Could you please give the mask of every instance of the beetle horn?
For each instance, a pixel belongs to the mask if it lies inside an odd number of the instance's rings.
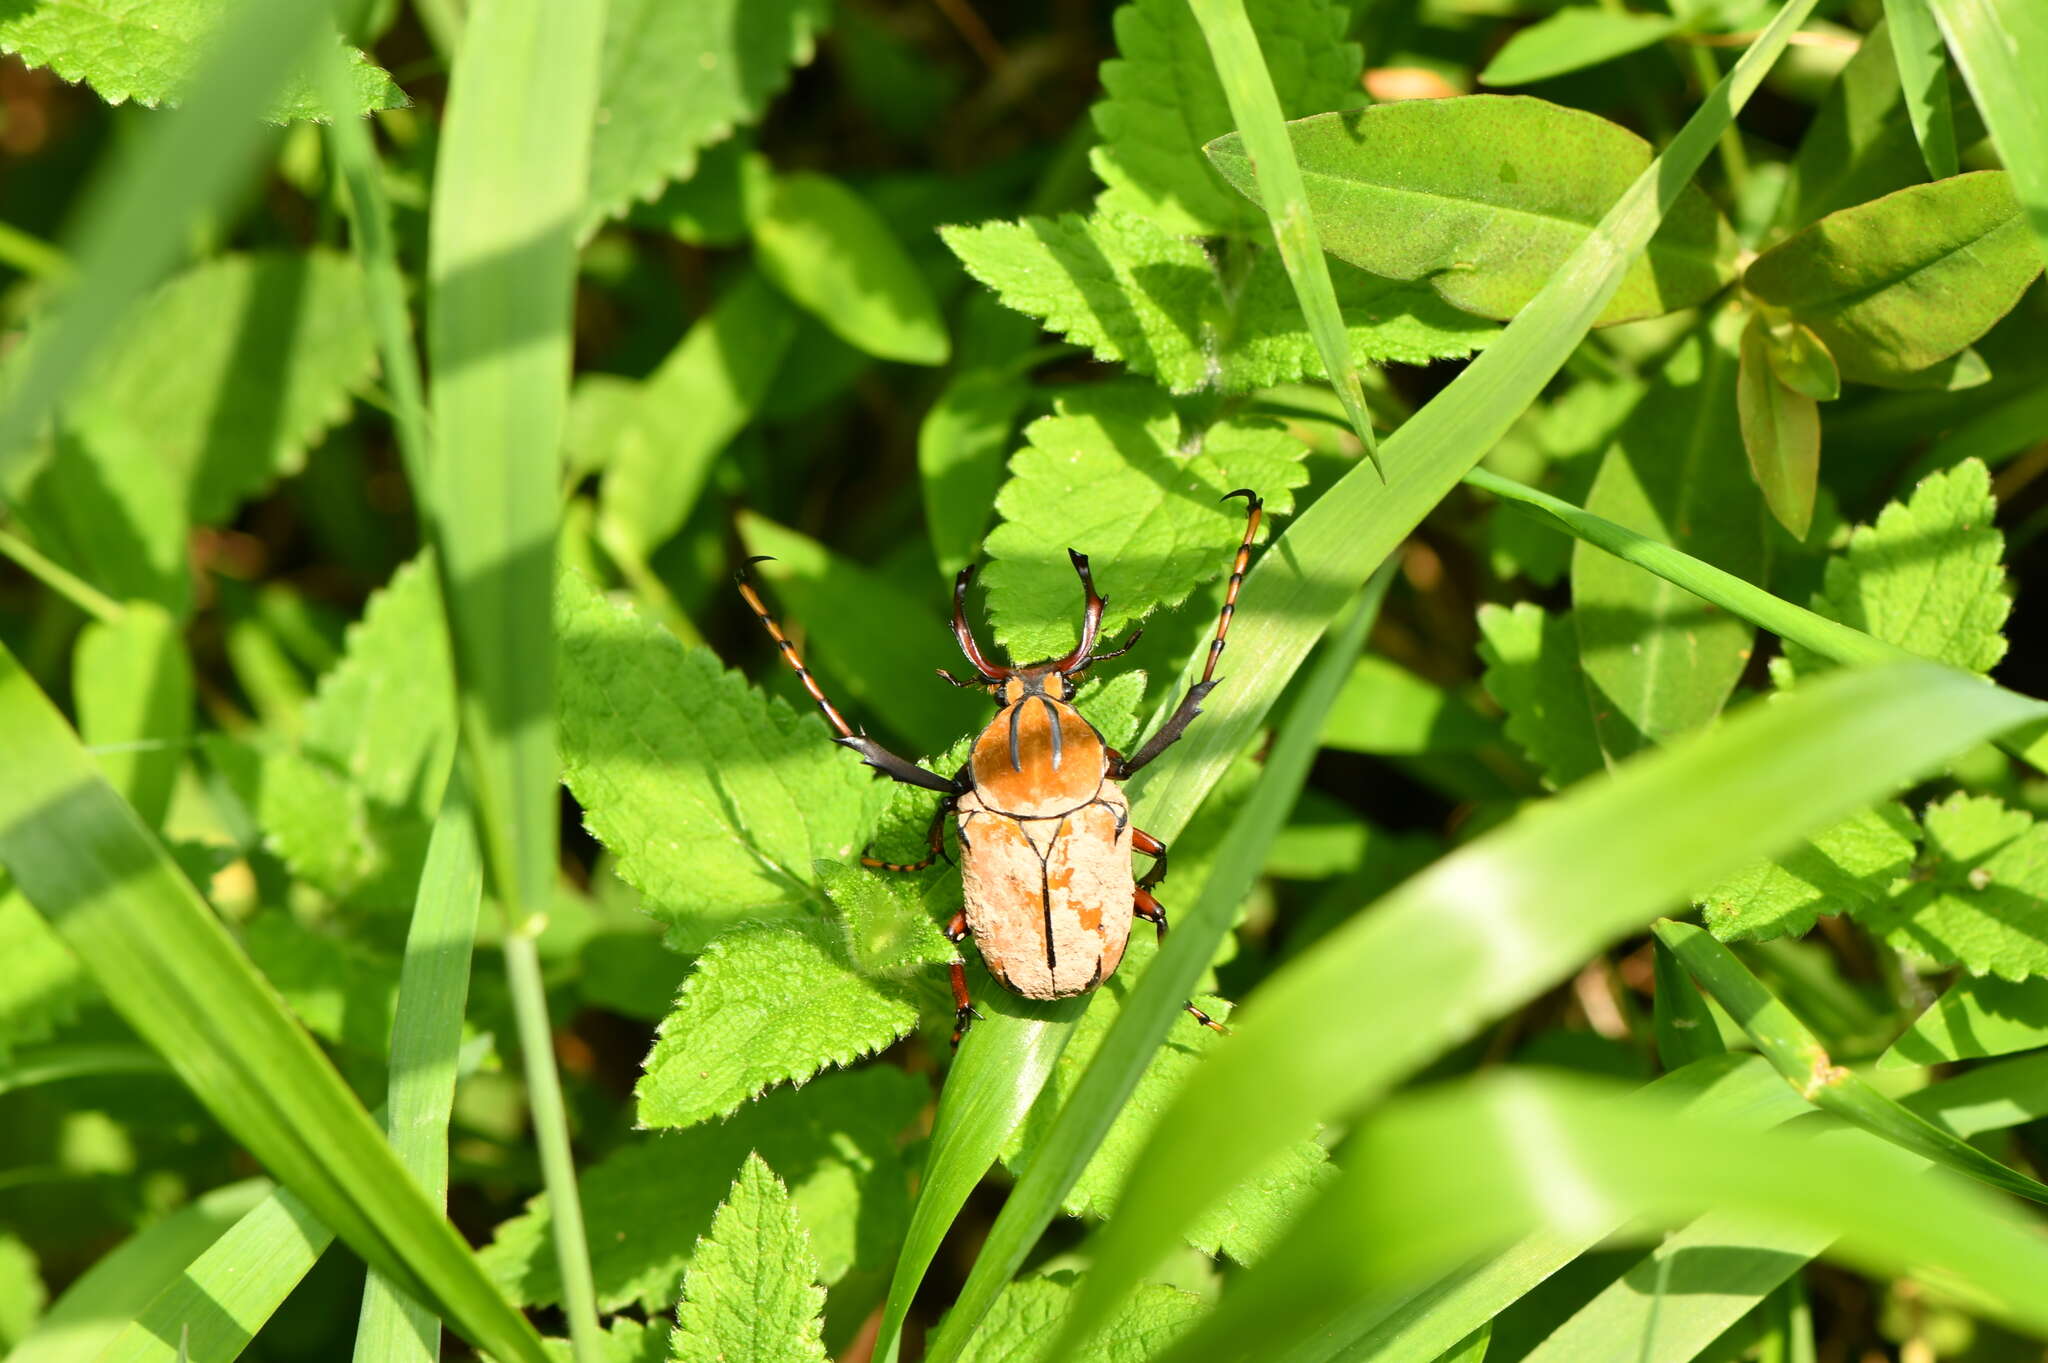
[[[1075,670],[1087,662],[1098,638],[1103,613],[1106,606],[1106,599],[1098,595],[1093,583],[1088,557],[1070,548],[1068,554],[1084,588],[1085,598],[1085,612],[1080,641],[1074,650],[1055,664],[1055,669],[1064,672]]]
[[[955,581],[952,630],[967,659],[985,679],[992,682],[1006,679],[1012,675],[1012,668],[992,664],[985,658],[968,625],[965,613],[966,594],[974,573],[974,565],[970,564],[961,569]]]

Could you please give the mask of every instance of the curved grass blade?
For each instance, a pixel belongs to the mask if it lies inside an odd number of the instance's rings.
[[[1958,173],[1956,137],[1942,38],[1927,0],[1885,0],[1884,9],[1908,114],[1931,179],[1940,180]]]
[[[109,786],[63,719],[9,652],[0,651],[0,799],[0,859],[24,896],[52,922],[137,1034],[153,1046],[227,1130],[366,1260],[430,1303],[463,1334],[507,1363],[546,1363],[537,1335],[483,1272],[461,1237],[421,1194],[367,1113],[137,815]]]
[[[1143,1075],[1182,1006],[1200,980],[1259,873],[1270,845],[1291,813],[1320,744],[1323,725],[1378,615],[1392,572],[1384,568],[1372,580],[1310,674],[1242,809],[1217,849],[1215,866],[1192,910],[1182,917],[1137,985],[991,1228],[968,1278],[929,1350],[930,1363],[946,1363],[959,1356],[981,1319],[1047,1227]]]
[[[1260,167],[1259,197],[1272,225],[1278,250],[1325,368],[1353,430],[1383,482],[1385,478],[1360,379],[1352,359],[1344,325],[1278,96],[1242,0],[1190,0],[1190,8],[1201,28],[1229,106],[1252,160]]]
[[[2034,0],[1928,0],[2010,175],[2044,259],[2048,259],[2048,9]]]
[[[1349,1299],[1429,1271],[1537,1225],[1577,1230],[1640,1216],[1668,1222],[1714,1208],[1714,1219],[1771,1227],[1834,1246],[1837,1257],[1875,1274],[1913,1272],[1941,1283],[1968,1282],[1973,1304],[2039,1335],[2048,1336],[2048,1300],[2038,1291],[2048,1254],[2037,1228],[1977,1188],[1935,1171],[1915,1177],[1920,1161],[1860,1131],[1761,1131],[1669,1109],[1598,1081],[1503,1072],[1395,1103],[1368,1123],[1349,1146],[1344,1175],[1208,1321],[1165,1356],[1169,1363],[1264,1357],[1314,1324],[1316,1302]]]
[[[116,1043],[89,1044],[60,1044],[20,1051],[0,1063],[0,1094],[70,1078],[113,1075],[168,1074],[168,1069],[156,1054],[144,1047]]]
[[[2048,705],[1988,688],[1979,679],[1931,664],[1909,663],[1840,673],[1765,704],[1751,704],[1713,730],[1630,762],[1613,779],[1582,784],[1440,860],[1272,976],[1238,1015],[1235,1040],[1217,1050],[1166,1115],[1128,1183],[1117,1215],[1096,1238],[1094,1261],[1067,1344],[1095,1326],[1203,1208],[1305,1126],[1367,1103],[1395,1080],[1567,975],[1582,961],[1694,888],[1845,816],[1954,754],[2002,730],[2048,715]]]

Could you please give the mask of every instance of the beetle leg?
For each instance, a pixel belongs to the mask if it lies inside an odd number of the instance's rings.
[[[1166,844],[1140,829],[1132,828],[1132,850],[1154,858],[1154,866],[1138,883],[1139,888],[1148,889],[1163,882],[1166,877],[1168,864]]]
[[[839,736],[835,741],[859,753],[864,763],[896,781],[956,795],[965,789],[960,782],[948,779],[896,755],[852,727],[828,699],[806,667],[796,649],[772,617],[743,567],[734,576],[742,597],[757,616],[801,682]],[[754,556],[746,564],[763,561],[769,556]]]
[[[894,872],[917,872],[927,869],[944,854],[943,843],[944,820],[954,811],[955,800],[950,797],[941,802],[936,810],[928,831],[928,854],[918,862],[905,864],[888,862],[863,854],[861,864],[866,867]]]
[[[1188,1001],[1183,1006],[1184,1010],[1194,1017],[1196,1021],[1205,1027],[1222,1034],[1229,1035],[1229,1029],[1212,1018],[1192,1002]]]
[[[1155,924],[1158,941],[1163,942],[1168,930],[1166,910],[1144,885],[1140,884],[1134,891],[1133,915]]]
[[[1122,763],[1114,773],[1114,779],[1124,780],[1155,759],[1176,741],[1201,710],[1201,703],[1219,682],[1214,675],[1236,607],[1236,602],[1249,561],[1253,539],[1262,519],[1263,501],[1249,489],[1240,489],[1225,495],[1225,500],[1242,495],[1248,502],[1247,526],[1235,557],[1223,607],[1201,679],[1191,687],[1166,723],[1130,758]]]
[[[951,985],[956,1007],[954,1028],[950,1044],[956,1049],[968,1027],[982,1016],[972,1005],[966,982],[963,963],[957,959],[950,964]],[[969,934],[963,909],[955,914],[943,931],[947,938],[957,945]]]

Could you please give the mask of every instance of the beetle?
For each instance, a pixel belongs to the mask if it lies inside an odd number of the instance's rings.
[[[1180,738],[1220,679],[1215,677],[1263,511],[1263,500],[1248,488],[1224,496],[1246,499],[1247,519],[1201,679],[1193,684],[1163,726],[1126,759],[1070,703],[1089,666],[1128,653],[1143,632],[1138,629],[1113,651],[1095,653],[1106,600],[1096,592],[1087,555],[1068,549],[1085,596],[1080,642],[1064,657],[1021,667],[995,665],[980,649],[964,613],[974,565],[962,568],[954,583],[952,630],[975,675],[965,681],[940,668],[938,676],[958,687],[985,687],[1000,709],[975,740],[969,761],[950,778],[900,757],[852,726],[832,704],[762,600],[743,566],[735,576],[739,590],[836,733],[836,742],[855,751],[866,765],[896,781],[944,794],[930,826],[928,855],[915,863],[891,863],[863,855],[862,865],[889,872],[921,872],[943,855],[944,821],[954,818],[960,850],[964,903],[943,931],[956,945],[970,935],[994,979],[1031,1000],[1054,1000],[1089,992],[1115,972],[1123,957],[1135,918],[1150,921],[1162,940],[1167,930],[1167,911],[1153,893],[1168,869],[1166,844],[1132,825],[1121,785]],[[954,1045],[975,1017],[962,962],[950,964],[955,1006]],[[1152,858],[1143,878],[1133,876],[1132,853]],[[1207,1027],[1222,1028],[1190,1002],[1185,1008]]]

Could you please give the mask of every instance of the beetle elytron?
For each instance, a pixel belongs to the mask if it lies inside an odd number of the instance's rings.
[[[1167,849],[1161,841],[1131,825],[1120,783],[1153,760],[1180,737],[1218,681],[1214,678],[1264,507],[1259,496],[1244,488],[1225,496],[1246,498],[1249,513],[1204,671],[1163,726],[1128,759],[1113,750],[1069,702],[1089,665],[1129,652],[1142,630],[1108,653],[1094,653],[1106,600],[1095,591],[1087,555],[1067,551],[1084,590],[1085,612],[1079,644],[1063,658],[1023,667],[997,666],[983,655],[964,616],[972,565],[955,579],[952,629],[977,678],[964,681],[939,671],[953,686],[984,686],[1002,708],[975,741],[969,762],[948,778],[896,755],[849,725],[813,678],[741,569],[738,588],[838,735],[837,742],[859,753],[864,763],[896,781],[945,793],[929,831],[929,853],[920,862],[898,865],[863,856],[863,865],[889,871],[921,871],[941,856],[944,819],[955,816],[965,903],[944,931],[956,945],[971,933],[990,973],[1007,988],[1030,999],[1051,1000],[1085,993],[1114,973],[1123,958],[1134,916],[1152,922],[1163,939],[1166,913],[1151,891],[1167,874]],[[960,961],[951,964],[956,1044],[974,1012]],[[1148,874],[1135,880],[1130,859],[1134,851],[1154,859]],[[1191,1003],[1187,1007],[1205,1026],[1217,1025]]]

